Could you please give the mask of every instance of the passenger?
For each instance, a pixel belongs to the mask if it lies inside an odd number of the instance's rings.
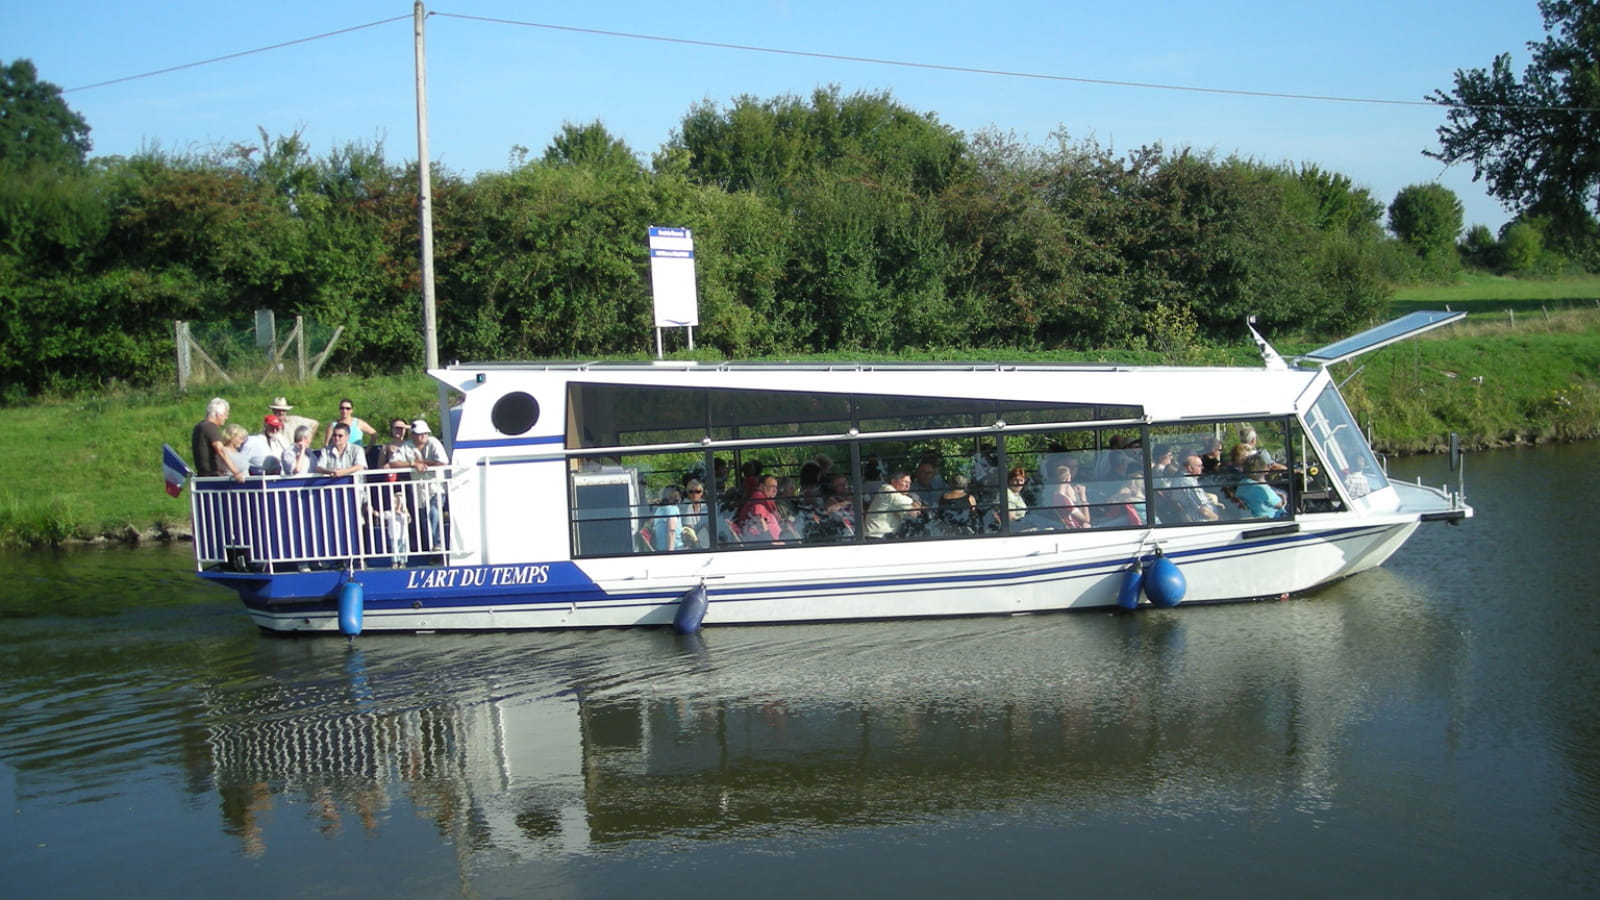
[[[1222,463],[1222,452],[1223,444],[1221,440],[1215,437],[1209,437],[1205,441],[1199,455],[1202,461],[1202,466],[1205,471],[1209,472],[1221,467]]]
[[[236,482],[244,482],[247,473],[243,466],[231,466],[226,453],[226,446],[222,429],[229,417],[230,405],[227,400],[217,397],[209,401],[205,418],[196,424],[192,432],[191,447],[196,474],[202,476],[232,476]]]
[[[353,400],[344,397],[339,404],[337,417],[329,423],[324,440],[324,446],[332,446],[334,428],[340,424],[346,425],[348,443],[365,453],[364,438],[368,435],[377,435],[376,430],[364,420],[354,415]]]
[[[409,425],[407,421],[402,418],[395,418],[390,421],[389,430],[391,441],[379,448],[375,462],[375,466],[379,468],[391,468],[390,464],[410,446],[408,441]]]
[[[953,474],[947,482],[947,488],[936,500],[936,519],[939,524],[939,532],[946,534],[970,534],[975,532],[978,519],[976,499],[968,490],[969,481],[963,474]]]
[[[1285,499],[1278,491],[1265,482],[1265,474],[1269,469],[1269,465],[1259,453],[1251,456],[1246,463],[1244,477],[1235,489],[1235,495],[1252,518],[1280,518],[1287,515]]]
[[[317,421],[308,417],[289,414],[294,407],[287,403],[286,398],[280,396],[274,399],[269,406],[269,414],[277,415],[283,423],[284,432],[285,436],[292,436],[299,427],[306,426],[314,436],[317,428]]]
[[[1240,446],[1248,446],[1250,455],[1263,457],[1268,469],[1283,470],[1287,468],[1278,463],[1269,451],[1258,446],[1257,433],[1253,427],[1243,425],[1239,432]]]
[[[294,431],[294,441],[280,459],[280,474],[285,475],[302,476],[315,472],[315,453],[310,446],[313,428],[302,424]]]
[[[807,460],[800,468],[798,483],[798,505],[814,509],[819,506],[822,494],[822,473],[821,466],[814,460]]]
[[[763,465],[759,459],[745,460],[741,468],[740,499],[746,500],[756,496],[757,489],[761,486],[763,471]],[[766,494],[770,498],[772,494]]]
[[[930,508],[935,506],[944,490],[945,483],[938,473],[939,458],[925,455],[916,467],[912,492],[923,506]]]
[[[1184,475],[1174,481],[1173,486],[1168,492],[1184,519],[1191,522],[1204,521],[1215,521],[1221,516],[1216,497],[1204,491],[1201,482],[1204,470],[1204,462],[1198,454],[1190,454],[1183,458]]]
[[[1095,508],[1094,525],[1099,528],[1137,527],[1143,525],[1143,518],[1139,511],[1144,502],[1142,479],[1130,479],[1104,504]]]
[[[1123,449],[1127,443],[1126,435],[1114,434],[1109,439],[1107,448],[1103,449],[1096,455],[1092,481],[1107,482],[1121,480],[1125,456]]]
[[[1007,489],[1005,497],[1005,515],[1013,524],[1021,521],[1028,513],[1029,507],[1021,492],[1027,485],[1026,471],[1018,466],[1010,470],[1007,477]]]
[[[777,479],[774,500],[775,511],[778,517],[783,539],[787,541],[799,540],[801,536],[799,517],[800,513],[800,501],[794,479],[786,476]]]
[[[1152,456],[1151,467],[1151,473],[1157,484],[1161,484],[1163,479],[1177,476],[1179,471],[1175,461],[1175,449],[1171,444],[1159,446]]]
[[[704,496],[705,492],[703,483],[699,479],[691,478],[686,482],[685,489],[686,498],[681,505],[681,533],[682,543],[687,546],[709,547],[710,535],[709,525],[711,510]]]
[[[268,414],[263,421],[263,432],[248,436],[241,451],[250,473],[256,475],[276,475],[280,473],[282,456],[292,445],[285,435],[281,418],[274,414]]]
[[[844,474],[834,474],[828,482],[828,491],[823,504],[819,511],[819,530],[816,537],[823,540],[835,540],[841,537],[854,536],[856,530],[855,523],[855,506],[849,480]]]
[[[782,543],[782,532],[773,497],[777,490],[777,479],[769,475],[764,477],[758,477],[749,499],[745,501],[734,521],[740,536],[747,543]]]
[[[1055,508],[1066,528],[1070,530],[1089,528],[1091,521],[1086,490],[1083,485],[1075,483],[1076,462],[1069,459],[1058,464],[1055,473],[1057,485],[1053,498]]]
[[[223,451],[227,466],[230,470],[242,472],[247,471],[248,465],[242,452],[242,448],[248,436],[246,429],[242,426],[231,422],[222,429],[223,439]]]
[[[921,502],[912,491],[912,479],[910,474],[901,469],[892,473],[880,488],[869,505],[866,517],[866,538],[876,540],[901,537],[907,533],[907,523],[920,520],[923,508]]]
[[[652,529],[654,546],[657,551],[675,551],[685,546],[680,506],[681,496],[676,487],[669,487],[664,490],[659,503],[653,511]]]
[[[412,437],[412,443],[397,451],[395,457],[389,464],[390,468],[406,467],[415,470],[417,478],[424,481],[435,481],[439,476],[432,469],[449,465],[449,458],[441,442],[432,436],[428,423],[423,418],[412,421],[409,430]],[[427,549],[440,549],[444,547],[443,532],[443,497],[437,484],[418,488],[418,504],[425,496],[428,504],[429,533],[431,541]]]
[[[334,476],[347,476],[366,468],[363,452],[350,443],[350,427],[341,421],[330,426],[332,434],[332,444],[321,454],[316,471],[320,474]]]

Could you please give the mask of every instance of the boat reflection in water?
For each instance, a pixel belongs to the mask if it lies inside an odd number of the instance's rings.
[[[724,629],[686,638],[667,631],[554,634],[384,636],[349,650],[331,642],[260,641],[264,679],[208,697],[206,715],[212,782],[222,798],[226,828],[254,855],[271,851],[274,829],[297,829],[296,820],[267,813],[275,801],[311,805],[318,828],[367,827],[409,806],[476,863],[598,852],[629,842],[669,839],[735,840],[1021,810],[1026,803],[1152,818],[1216,810],[1318,810],[1333,800],[1332,765],[1346,727],[1365,716],[1373,668],[1440,656],[1452,630],[1421,622],[1427,606],[1411,604],[1400,576],[1380,570],[1360,577],[1360,597],[1337,586],[1306,601],[1143,614]]]

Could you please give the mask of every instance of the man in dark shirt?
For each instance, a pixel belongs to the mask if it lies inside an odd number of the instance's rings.
[[[230,403],[219,396],[208,403],[206,417],[194,427],[192,434],[192,451],[196,474],[200,476],[231,476],[237,481],[245,481],[246,473],[242,467],[235,467],[229,460],[225,452],[221,429],[227,421],[230,411]]]

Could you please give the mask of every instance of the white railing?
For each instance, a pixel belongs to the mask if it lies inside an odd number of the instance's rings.
[[[448,565],[452,557],[471,551],[463,537],[474,529],[458,528],[452,523],[450,497],[464,487],[453,467],[440,467],[423,474],[379,469],[344,477],[312,476],[288,477],[254,476],[239,484],[228,478],[198,478],[191,480],[194,541],[197,564],[202,571],[219,565],[239,572],[274,572],[299,569],[392,567],[410,565]]]

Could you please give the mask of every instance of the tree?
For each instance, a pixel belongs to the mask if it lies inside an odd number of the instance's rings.
[[[1432,260],[1452,251],[1455,241],[1463,226],[1464,211],[1460,201],[1453,191],[1438,184],[1431,183],[1407,186],[1399,191],[1389,208],[1389,226],[1398,238],[1412,248],[1419,256]]]
[[[688,152],[687,176],[697,183],[718,185],[729,191],[752,190],[778,196],[824,171],[833,176],[858,176],[876,181],[900,180],[920,195],[935,195],[968,171],[967,146],[961,133],[939,122],[934,114],[919,114],[896,102],[888,92],[862,92],[843,97],[837,86],[815,89],[808,100],[792,94],[764,101],[744,94],[725,111],[708,100],[692,108],[656,159],[658,171]]]
[[[602,172],[611,171],[630,177],[642,173],[643,167],[624,141],[611,135],[600,120],[584,125],[564,123],[560,134],[556,135],[544,151],[543,160],[547,165],[569,165],[586,166]]]
[[[0,67],[0,164],[21,168],[36,164],[81,166],[92,144],[88,136],[90,129],[83,117],[70,109],[61,96],[61,89],[52,83],[39,81],[31,60],[21,59]]]
[[[1429,100],[1449,108],[1446,124],[1438,129],[1440,150],[1423,152],[1448,164],[1472,161],[1475,180],[1486,179],[1491,194],[1514,212],[1549,215],[1559,230],[1575,236],[1589,228],[1589,210],[1600,210],[1600,6],[1593,0],[1541,0],[1539,7],[1548,35],[1544,41],[1527,44],[1533,58],[1520,81],[1512,72],[1510,54],[1497,55],[1491,69],[1456,70],[1454,91],[1434,91]]]

